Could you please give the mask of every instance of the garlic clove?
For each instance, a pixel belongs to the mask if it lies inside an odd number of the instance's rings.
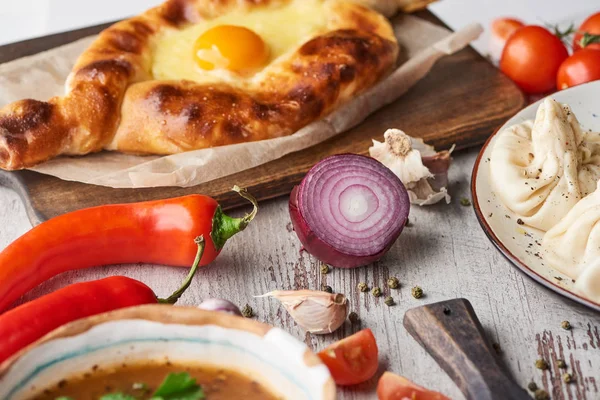
[[[437,191],[448,186],[448,172],[451,162],[451,154],[454,150],[455,146],[453,145],[451,149],[438,152],[431,156],[423,156],[422,160],[424,165],[429,169],[433,176],[428,179],[433,189]]]
[[[281,302],[297,324],[307,331],[314,334],[326,334],[331,333],[339,328],[344,322],[348,315],[349,309],[349,303],[345,296],[339,293],[333,294],[322,291],[304,290],[296,290],[294,291],[273,291],[258,297],[271,297],[275,298]]]
[[[445,200],[447,204],[451,202],[451,197],[448,193],[446,188],[442,187],[436,190],[433,188],[428,179],[423,179],[411,185],[411,188],[407,188],[411,204],[416,204],[420,206],[435,204],[443,200]]]
[[[449,203],[451,198],[447,191],[448,183],[448,171],[451,161],[451,156],[454,146],[448,151],[436,152],[433,146],[427,145],[422,139],[410,137],[400,130],[396,129],[388,129],[384,135],[384,143],[373,140],[373,145],[369,150],[371,156],[385,165],[397,175],[407,188],[411,204],[428,205],[444,200]]]

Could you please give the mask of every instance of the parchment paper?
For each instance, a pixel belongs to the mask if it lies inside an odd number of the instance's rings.
[[[68,180],[118,188],[131,188],[169,186],[189,187],[239,172],[279,158],[285,155],[317,144],[360,123],[373,112],[397,99],[429,72],[434,63],[440,58],[460,50],[482,33],[482,27],[475,23],[453,34],[445,29],[413,16],[399,15],[392,20],[397,38],[401,46],[401,57],[404,61],[392,74],[377,85],[324,118],[309,125],[290,136],[255,142],[244,143],[188,152],[169,156],[135,156],[112,152],[104,152],[78,157],[60,157],[36,166],[32,170]],[[96,37],[92,36],[48,51],[0,65],[0,106],[24,98],[43,100],[64,93],[64,83],[76,59]]]

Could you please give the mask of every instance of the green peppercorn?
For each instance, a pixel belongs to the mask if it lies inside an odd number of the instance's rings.
[[[387,306],[391,306],[395,305],[394,299],[390,296],[387,296],[384,301],[384,302]]]
[[[539,389],[535,391],[534,395],[534,399],[537,400],[549,400],[550,398],[549,394],[544,390],[543,389]]]
[[[570,373],[566,373],[562,375],[562,378],[565,383],[571,383],[573,380],[573,378],[571,374]]]
[[[377,287],[376,287],[372,289],[372,295],[376,297],[380,297],[382,295],[382,291],[381,288]]]
[[[355,312],[351,312],[348,317],[350,322],[353,324],[357,323],[359,321],[359,317],[357,313]]]
[[[528,389],[532,392],[534,392],[538,390],[538,387],[536,383],[532,381],[528,385]]]
[[[364,293],[369,291],[368,285],[366,283],[362,282],[358,284],[357,287],[359,291]]]
[[[330,271],[330,269],[328,265],[327,264],[323,264],[320,266],[320,270],[321,274],[328,274]]]
[[[544,370],[548,369],[548,364],[545,360],[541,359],[537,359],[535,363],[536,368],[541,369],[539,370]]]
[[[570,323],[570,322],[565,320],[561,322],[561,327],[566,330],[571,330],[572,328],[571,324]]]
[[[463,206],[467,207],[471,205],[471,201],[467,198],[461,198],[460,203]]]
[[[333,293],[333,288],[332,290],[331,286],[325,285],[323,287],[323,291],[324,291],[328,293]]]
[[[388,287],[392,289],[397,289],[400,287],[400,283],[397,277],[390,277],[389,279],[388,277],[387,283]]]
[[[566,369],[567,367],[567,366],[564,360],[560,359],[557,359],[557,364],[558,368],[562,369]]]
[[[254,314],[253,310],[249,304],[246,304],[242,309],[241,311],[242,315],[243,316],[247,318],[251,318],[255,315]]]
[[[416,299],[418,299],[422,298],[424,293],[423,292],[422,288],[418,286],[416,286],[412,288],[411,291],[412,296]]]

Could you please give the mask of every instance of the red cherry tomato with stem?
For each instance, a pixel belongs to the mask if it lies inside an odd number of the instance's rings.
[[[557,71],[562,63],[568,56],[567,49],[558,37],[546,29],[540,26],[531,25],[519,29],[510,36],[504,48],[500,62],[500,69],[524,91],[529,94],[544,93],[555,89]]]
[[[364,382],[374,376],[378,368],[378,349],[374,335],[370,329],[364,329],[329,346],[317,354],[329,370],[336,384],[341,385],[352,385]]]
[[[593,43],[587,44],[584,48],[600,50],[600,12],[599,12],[592,15],[586,19],[578,29],[576,33],[573,38],[573,49],[575,53],[582,48],[581,43],[585,33],[587,33],[590,35],[595,35]]]

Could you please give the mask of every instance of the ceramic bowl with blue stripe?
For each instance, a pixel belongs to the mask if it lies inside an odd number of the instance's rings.
[[[327,369],[320,360],[307,346],[284,331],[249,319],[193,308],[162,305],[150,305],[129,308],[76,321],[56,330],[4,363],[0,368],[0,400],[28,400],[45,388],[55,386],[62,379],[81,374],[94,366],[107,367],[128,363],[168,360],[172,362],[214,366],[239,372],[260,383],[275,395],[287,400],[335,400],[335,385]]]

